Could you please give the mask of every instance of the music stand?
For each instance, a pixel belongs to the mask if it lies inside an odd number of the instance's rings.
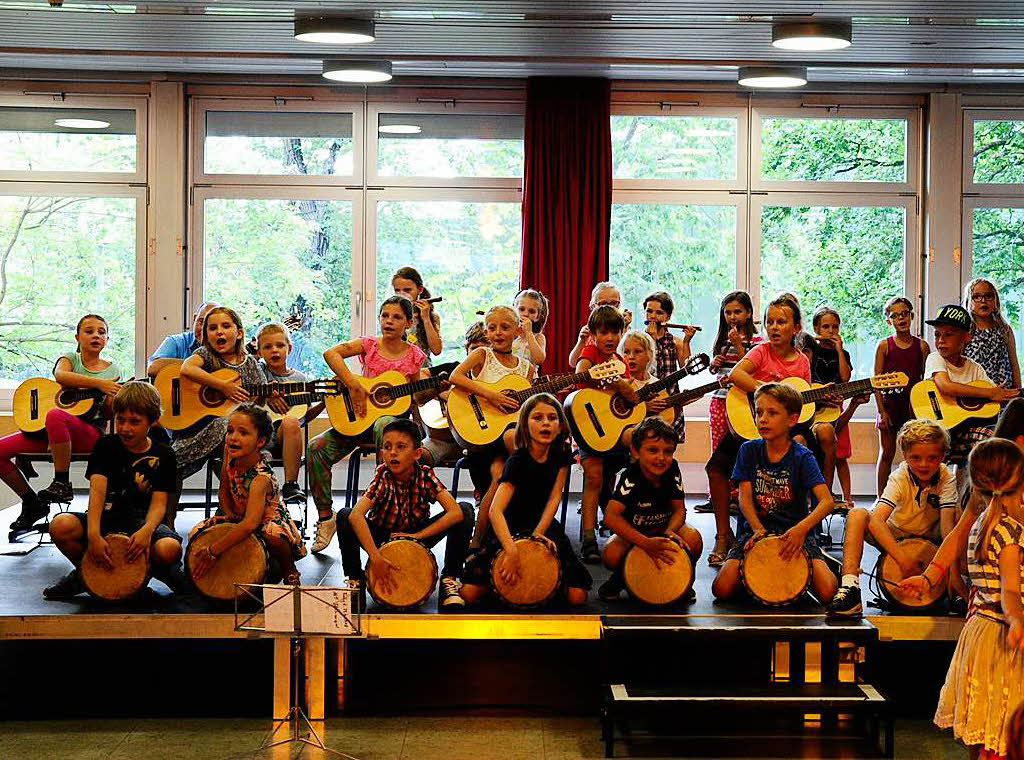
[[[240,593],[235,598],[235,630],[276,638],[286,636],[290,639],[291,657],[290,669],[291,695],[289,711],[282,719],[275,716],[270,730],[260,745],[251,751],[234,754],[230,758],[252,758],[274,748],[289,745],[300,745],[298,756],[308,745],[329,756],[357,760],[351,755],[327,747],[303,709],[300,688],[300,676],[305,640],[310,637],[337,638],[361,636],[361,618],[356,609],[356,588],[350,587],[297,586],[265,584],[235,584]],[[256,612],[240,612],[238,603],[254,599],[260,606]],[[290,727],[287,736],[275,739],[286,724]],[[263,626],[258,624],[262,614]]]

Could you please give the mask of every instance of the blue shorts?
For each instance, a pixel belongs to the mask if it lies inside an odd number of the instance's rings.
[[[107,510],[101,515],[100,532],[103,536],[113,533],[121,533],[131,536],[143,526],[145,521],[137,518],[110,514]],[[156,528],[151,537],[151,545],[163,538],[170,538],[182,543],[181,536],[161,522]],[[82,525],[83,533],[87,533],[87,514],[80,512],[70,512],[70,514],[78,518]]]

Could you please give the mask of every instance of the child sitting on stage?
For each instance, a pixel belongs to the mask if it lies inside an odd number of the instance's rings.
[[[520,535],[532,535],[542,539],[556,552],[562,568],[562,582],[568,604],[578,606],[585,603],[592,580],[590,573],[575,555],[562,526],[554,517],[558,507],[571,459],[566,439],[567,424],[561,404],[550,394],[542,393],[528,399],[521,407],[516,430],[516,450],[507,461],[489,511],[491,529],[486,534],[480,551],[467,560],[462,595],[469,604],[481,600],[490,590],[491,565],[501,548],[506,551],[498,571],[508,582],[514,582],[520,571],[517,548],[513,539]]]
[[[889,477],[885,488],[871,513],[858,506],[847,515],[843,555],[843,575],[840,589],[826,611],[829,617],[857,617],[863,614],[859,580],[864,541],[869,541],[895,560],[906,576],[916,573],[913,562],[899,549],[898,540],[909,537],[926,538],[937,543],[949,533],[956,523],[957,494],[955,477],[942,462],[949,450],[949,434],[932,420],[911,420],[904,424],[896,439],[905,460]]]
[[[236,524],[234,529],[190,558],[190,570],[194,580],[200,579],[212,568],[222,553],[254,534],[265,543],[270,554],[278,562],[285,582],[292,585],[299,585],[300,576],[294,562],[306,554],[302,537],[283,504],[276,476],[263,456],[263,449],[272,443],[273,433],[272,423],[266,409],[251,403],[243,403],[228,417],[219,490],[220,514],[198,523],[189,534],[190,541],[201,529],[224,522]]]
[[[459,594],[462,570],[474,521],[473,509],[467,505],[459,505],[429,467],[419,462],[421,438],[420,428],[409,419],[397,418],[383,427],[380,454],[383,460],[363,495],[353,507],[339,510],[336,519],[344,571],[349,580],[362,582],[366,579],[359,555],[360,544],[367,553],[375,574],[386,587],[397,581],[389,576],[394,565],[379,552],[379,544],[397,537],[411,538],[431,547],[446,537],[445,556],[439,586],[439,608],[443,611],[465,606]],[[429,509],[435,501],[442,505],[443,511],[431,519]]]
[[[739,485],[741,515],[738,520],[738,539],[712,585],[712,592],[717,599],[729,599],[737,595],[741,587],[740,562],[756,541],[770,534],[780,534],[784,543],[781,553],[783,561],[792,558],[803,548],[812,559],[811,589],[820,602],[828,603],[836,593],[837,583],[810,531],[833,510],[834,503],[811,450],[790,439],[790,431],[797,424],[802,404],[798,391],[780,383],[765,383],[755,390],[755,418],[761,439],[747,441],[741,445],[732,477]],[[818,505],[808,515],[807,496],[813,496]]]
[[[115,434],[102,436],[97,442],[89,459],[86,475],[90,485],[88,513],[60,513],[50,522],[49,531],[55,545],[76,568],[42,593],[46,599],[68,599],[84,591],[78,568],[86,551],[101,567],[110,568],[110,549],[104,536],[110,533],[124,533],[132,537],[126,555],[130,562],[148,552],[153,575],[177,592],[185,586],[178,564],[181,556],[181,538],[162,522],[168,494],[174,492],[176,469],[174,452],[168,445],[151,440],[148,431],[161,415],[160,398],[151,384],[133,381],[123,385],[113,399]]]
[[[612,570],[612,575],[598,590],[599,598],[605,601],[616,600],[624,587],[621,569],[626,552],[633,546],[637,546],[657,561],[670,561],[672,553],[677,550],[672,542],[681,544],[695,563],[703,548],[700,532],[685,523],[686,514],[682,478],[674,453],[679,442],[677,431],[659,417],[648,417],[631,429],[631,451],[634,461],[623,473],[616,489],[606,507],[604,523],[616,535],[605,547],[601,557],[605,566]]]

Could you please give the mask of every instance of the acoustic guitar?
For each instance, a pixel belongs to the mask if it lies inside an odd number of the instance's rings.
[[[823,385],[819,384],[813,385],[801,378],[791,377],[780,381],[800,392],[803,404],[799,419],[799,423],[806,423],[815,416],[818,404],[823,404],[831,397],[849,398],[874,391],[887,392],[904,388],[909,383],[909,379],[905,373],[897,372],[845,383]],[[755,419],[753,393],[748,393],[734,386],[729,392],[726,398],[726,408],[729,426],[736,435],[748,440],[753,440],[761,437],[757,430]]]
[[[46,415],[52,409],[60,409],[74,416],[90,421],[101,412],[105,405],[103,392],[92,388],[72,388],[62,386],[53,380],[45,378],[31,378],[22,382],[15,390],[12,401],[14,423],[20,431],[27,434],[38,433],[44,429]]]
[[[324,398],[328,415],[333,428],[342,435],[355,438],[369,429],[382,416],[402,416],[410,410],[412,395],[429,390],[438,390],[447,380],[447,375],[443,373],[437,376],[421,380],[407,382],[405,376],[396,371],[392,370],[371,378],[356,376],[357,381],[365,389],[367,397],[365,414],[357,415],[349,390],[344,384],[340,384],[337,394]]]
[[[519,411],[503,412],[481,396],[456,387],[450,393],[447,406],[448,421],[454,437],[462,446],[483,446],[497,441],[508,428],[516,423]],[[529,381],[520,375],[511,374],[490,385],[493,389],[518,401],[520,405],[532,396],[545,392],[553,393],[587,380],[602,382],[613,382],[625,373],[625,365],[620,361],[614,359],[594,366],[585,372],[558,376],[547,381],[531,385]]]
[[[588,453],[603,454],[615,447],[625,429],[639,423],[647,414],[646,402],[663,396],[666,388],[685,376],[699,373],[709,366],[710,360],[707,354],[702,353],[690,357],[679,370],[636,390],[638,402],[634,404],[619,392],[590,388],[577,389],[566,398],[564,407],[572,434],[578,445]]]
[[[973,420],[991,420],[999,415],[1001,408],[1000,403],[989,399],[966,397],[954,397],[942,394],[932,380],[924,380],[915,384],[910,390],[910,403],[915,417],[919,419],[932,419],[946,429],[951,429],[966,421]],[[985,388],[995,387],[992,383],[981,380],[977,380],[966,384],[974,387]]]
[[[165,428],[175,431],[185,430],[210,417],[221,417],[229,415],[240,403],[229,399],[216,389],[181,376],[180,367],[173,365],[163,368],[153,382],[162,401],[163,413],[159,422]],[[296,398],[299,403],[305,403],[306,394],[329,397],[338,392],[339,382],[332,378],[302,382],[242,383],[241,387],[247,391],[254,402],[263,403],[270,396],[276,393],[281,394],[287,403],[290,398]],[[227,367],[210,373],[216,378],[231,383],[238,378],[237,372]]]

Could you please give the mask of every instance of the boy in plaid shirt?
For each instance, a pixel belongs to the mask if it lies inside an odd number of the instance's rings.
[[[384,425],[379,453],[382,460],[364,494],[353,507],[339,510],[336,518],[343,568],[348,579],[364,582],[365,577],[359,554],[360,545],[366,551],[377,575],[388,574],[393,566],[379,551],[379,545],[395,537],[411,538],[431,547],[447,536],[444,560],[439,587],[439,608],[443,611],[462,607],[465,603],[459,594],[463,565],[474,523],[474,511],[470,505],[458,505],[430,467],[419,463],[421,431],[413,421],[402,418]],[[430,518],[431,505],[437,501],[444,511]]]

